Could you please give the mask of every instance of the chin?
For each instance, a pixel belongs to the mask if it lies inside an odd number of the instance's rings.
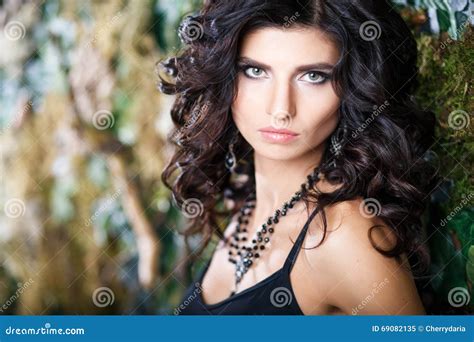
[[[254,153],[260,156],[268,159],[275,160],[284,161],[294,159],[298,155],[295,148],[287,145],[269,144],[259,144],[259,146],[254,147]]]

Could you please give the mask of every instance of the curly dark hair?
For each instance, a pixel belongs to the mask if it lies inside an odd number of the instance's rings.
[[[170,114],[176,127],[169,137],[176,146],[176,152],[162,174],[163,183],[172,190],[175,201],[181,206],[189,198],[197,198],[202,204],[202,214],[192,219],[185,232],[186,238],[200,232],[204,240],[197,254],[201,253],[215,233],[222,238],[222,219],[235,214],[254,190],[255,185],[252,147],[240,136],[235,151],[239,164],[239,173],[245,177],[235,180],[223,165],[229,142],[236,132],[230,109],[236,93],[237,59],[242,38],[249,32],[265,27],[286,28],[290,26],[318,28],[326,33],[337,43],[340,50],[340,58],[335,67],[332,80],[334,89],[341,100],[339,127],[343,121],[348,133],[335,166],[331,163],[333,156],[327,143],[319,168],[328,183],[342,185],[330,193],[321,193],[315,188],[307,189],[303,195],[304,203],[313,202],[319,206],[324,221],[324,236],[319,245],[324,241],[327,231],[324,207],[358,197],[377,200],[380,205],[377,214],[393,231],[397,241],[391,250],[383,250],[375,245],[370,229],[369,237],[374,247],[383,255],[399,258],[405,252],[412,268],[422,265],[425,270],[429,259],[423,240],[422,218],[427,200],[437,181],[436,171],[423,157],[434,141],[435,114],[418,109],[413,96],[417,84],[417,46],[411,31],[388,1],[378,0],[282,0],[278,1],[244,0],[230,1],[213,0],[205,2],[199,13],[185,17],[178,32],[185,45],[180,53],[159,63],[160,90],[167,94],[177,94]],[[228,199],[234,206],[225,207]],[[297,20],[289,20],[293,15]]]

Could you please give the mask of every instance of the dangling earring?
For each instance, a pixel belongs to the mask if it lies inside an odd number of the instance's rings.
[[[330,151],[332,155],[332,159],[331,164],[335,169],[336,166],[336,159],[337,159],[341,156],[342,152],[341,152],[343,144],[345,143],[345,141],[347,130],[347,126],[345,122],[341,122],[343,123],[340,123],[338,129],[332,134],[331,139]]]
[[[234,151],[234,145],[236,144],[238,137],[238,132],[235,133],[230,143],[229,144],[228,152],[226,153],[225,160],[225,165],[227,169],[231,172],[234,172],[235,168],[237,164],[237,160]]]

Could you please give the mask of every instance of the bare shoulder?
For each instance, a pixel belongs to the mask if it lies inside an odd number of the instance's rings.
[[[390,228],[367,208],[368,204],[360,198],[349,201],[340,202],[325,208],[327,227],[328,232],[322,245],[317,248],[304,250],[307,267],[313,270],[317,268],[319,272],[308,272],[311,282],[316,282],[324,287],[325,302],[329,307],[333,307],[346,314],[384,314],[397,315],[424,314],[424,310],[419,297],[405,255],[400,263],[394,258],[384,256],[374,248],[373,243],[381,249],[388,250],[395,244],[395,237]],[[314,246],[322,236],[323,217],[318,214],[310,227],[311,233],[304,247]],[[369,233],[372,237],[372,243],[369,238]]]

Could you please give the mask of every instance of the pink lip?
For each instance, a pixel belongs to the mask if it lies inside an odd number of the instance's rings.
[[[261,136],[262,134],[263,138],[270,142],[277,143],[284,143],[289,142],[297,138],[297,136],[295,135],[276,133],[271,132],[261,131]]]
[[[259,131],[264,132],[276,133],[281,134],[292,135],[296,136],[299,134],[290,130],[284,129],[279,129],[269,126],[261,129],[259,129]]]

